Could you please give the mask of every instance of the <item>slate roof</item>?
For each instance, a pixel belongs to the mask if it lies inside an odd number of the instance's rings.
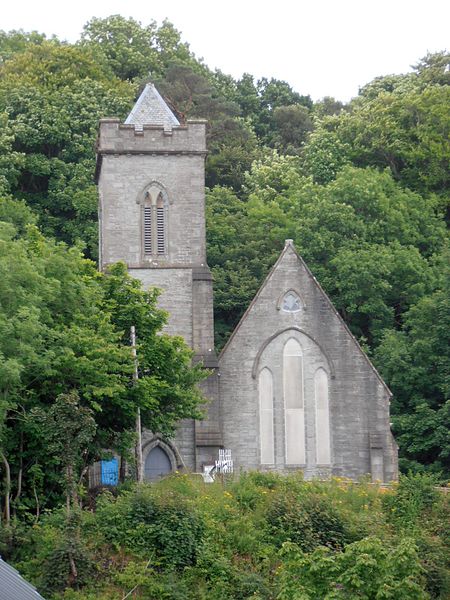
[[[45,600],[32,585],[25,581],[17,571],[0,558],[0,600]]]
[[[164,126],[167,130],[181,125],[153,84],[148,83],[141,94],[132,110],[125,121],[125,124],[134,124],[136,129],[142,129],[144,125],[157,125]]]

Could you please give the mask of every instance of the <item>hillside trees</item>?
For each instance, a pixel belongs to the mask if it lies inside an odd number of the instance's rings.
[[[159,28],[157,24],[153,19],[148,25],[143,25],[132,18],[125,18],[119,15],[113,15],[106,18],[93,18],[85,25],[81,37],[81,44],[94,50],[98,56],[102,57],[118,79],[131,81],[149,77],[157,77],[164,74],[170,62],[177,60],[184,63],[195,62],[194,57],[190,51],[188,44],[181,42],[180,34],[170,22],[165,20]]]
[[[378,340],[384,328],[401,327],[403,313],[410,306],[433,289],[435,278],[433,255],[439,252],[446,234],[439,213],[439,202],[402,189],[387,172],[379,173],[371,169],[344,168],[333,182],[318,186],[302,176],[295,159],[275,156],[254,166],[246,181],[248,200],[241,204],[230,192],[214,190],[208,195],[208,236],[211,262],[216,279],[217,311],[219,319],[234,321],[241,314],[281,249],[284,239],[293,238],[300,252],[356,335],[372,342]],[[240,290],[233,286],[232,281],[238,283]]]
[[[379,346],[376,351],[376,359],[382,373],[388,380],[394,393],[393,412],[396,416],[395,423],[395,432],[402,451],[403,468],[421,469],[423,465],[435,471],[450,472],[450,441],[449,437],[450,425],[450,341],[449,337],[450,325],[450,274],[448,264],[449,253],[445,253],[439,266],[441,271],[435,291],[429,295],[425,295],[407,311],[404,317],[405,325],[401,331],[386,330]]]
[[[362,88],[360,95],[352,100],[346,110],[332,116],[326,116],[318,122],[316,140],[322,136],[329,140],[330,134],[337,144],[345,144],[347,157],[357,166],[373,166],[381,169],[389,168],[393,176],[405,186],[424,194],[435,192],[443,195],[447,193],[450,151],[449,146],[449,127],[448,110],[450,89],[449,85],[450,79],[448,68],[450,57],[448,53],[441,52],[427,57],[417,65],[414,72],[407,75],[380,77]]]
[[[133,91],[130,85],[114,78],[110,72],[102,70],[89,50],[46,41],[38,45],[30,45],[22,52],[14,54],[0,69],[0,112],[4,113],[5,129],[2,135],[12,152],[12,161],[4,175],[4,189],[23,199],[37,212],[43,232],[71,244],[78,240],[82,240],[91,256],[96,256],[97,234],[96,218],[97,210],[97,194],[92,178],[94,163],[93,146],[100,117],[109,114],[125,115],[131,102]]]

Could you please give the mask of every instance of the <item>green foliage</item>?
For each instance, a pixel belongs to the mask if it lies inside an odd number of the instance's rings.
[[[384,330],[398,327],[402,322],[404,312],[433,289],[436,280],[435,261],[432,254],[441,250],[445,236],[445,229],[439,213],[439,202],[401,188],[387,172],[379,173],[372,169],[342,168],[334,180],[325,185],[313,184],[309,178],[302,177],[297,158],[274,155],[254,164],[246,180],[247,202],[242,202],[228,190],[214,189],[207,196],[207,230],[210,262],[215,277],[216,313],[219,320],[234,324],[245,309],[281,250],[283,239],[292,238],[301,254],[356,335],[367,339],[371,343],[378,342]]]
[[[153,556],[153,564],[160,564],[167,568],[181,569],[196,562],[197,551],[203,535],[203,527],[196,510],[177,493],[171,493],[161,496],[154,492],[153,487],[142,485],[132,493],[125,493],[117,499],[107,494],[99,500],[97,511],[98,530],[107,540],[118,548],[122,546],[143,556]]]
[[[129,433],[134,427],[137,406],[141,407],[143,425],[163,434],[170,436],[180,418],[201,416],[198,408],[203,398],[196,384],[208,374],[199,366],[191,366],[192,353],[183,340],[159,333],[167,316],[156,307],[157,292],[142,290],[140,283],[128,276],[124,265],[114,265],[106,276],[99,274],[91,262],[83,258],[79,250],[45,238],[32,223],[33,217],[23,204],[8,199],[0,203],[0,214],[17,225],[4,221],[0,221],[0,274],[2,281],[0,292],[0,448],[11,469],[13,493],[17,495],[14,510],[39,514],[43,502],[51,506],[65,489],[74,498],[79,479],[88,464],[97,459],[104,448],[124,450],[130,441]],[[128,338],[131,324],[136,326],[139,339],[138,356],[141,370],[139,384],[131,387],[133,364]]]
[[[450,324],[448,267],[445,263],[446,254],[444,254],[439,281],[440,285],[433,294],[425,296],[409,309],[405,316],[405,328],[401,331],[390,331],[386,332],[376,353],[376,360],[383,374],[389,381],[395,396],[392,407],[395,431],[400,444],[402,458],[407,468],[421,469],[421,464],[448,477],[450,469],[450,443],[448,437],[450,422],[449,377],[450,367],[449,342],[448,335]]]
[[[444,194],[448,192],[448,174],[450,146],[448,142],[448,106],[450,90],[448,73],[449,53],[436,53],[425,58],[416,68],[416,73],[378,78],[363,88],[359,97],[353,100],[345,112],[323,119],[316,135],[333,135],[337,142],[348,145],[348,156],[356,166],[373,166],[390,169],[394,177],[410,188],[423,192],[433,191]]]
[[[402,540],[397,548],[391,550],[385,546],[381,540],[375,537],[370,537],[349,545],[345,548],[344,552],[332,554],[329,549],[321,547],[310,554],[305,554],[294,544],[286,543],[282,550],[282,555],[285,560],[281,570],[281,590],[276,599],[281,600],[307,600],[317,598],[330,599],[353,599],[362,598],[366,600],[424,600],[431,598],[422,587],[422,572],[416,547],[412,541],[407,539]]]
[[[309,494],[304,497],[284,492],[274,495],[266,514],[268,534],[273,539],[277,546],[281,546],[287,540],[297,544],[304,552],[310,552],[319,546],[328,546],[332,548],[341,548],[350,541],[345,521],[333,505],[320,495]]]
[[[208,151],[206,166],[206,184],[211,187],[217,184],[227,185],[236,190],[240,189],[244,180],[244,175],[258,155],[258,143],[253,131],[246,121],[239,117],[240,110],[238,105],[218,91],[215,79],[204,70],[200,71],[198,66],[177,62],[171,62],[163,77],[157,78],[155,83],[181,121],[195,117],[208,120],[206,135]]]
[[[130,593],[150,599],[215,600],[348,598],[385,599],[445,599],[449,594],[448,496],[433,490],[431,478],[404,477],[397,488],[387,489],[362,482],[356,483],[337,478],[326,482],[306,481],[299,475],[282,476],[269,473],[248,473],[227,482],[205,485],[200,478],[177,474],[152,485],[136,485],[118,491],[116,498],[108,491],[99,497],[95,512],[83,511],[74,515],[75,536],[66,536],[71,527],[60,510],[46,515],[38,526],[22,530],[15,563],[23,574],[43,590],[60,590],[50,598],[80,600],[112,600]],[[76,557],[79,575],[75,583],[68,568],[69,549]],[[402,523],[393,515],[392,506],[398,506]]]
[[[325,130],[320,130],[312,133],[302,155],[304,169],[307,174],[311,175],[315,183],[322,184],[327,184],[336,178],[337,173],[349,162],[349,146],[339,140],[329,132]]]
[[[132,100],[133,88],[113,77],[108,68],[103,69],[90,49],[58,44],[54,41],[44,41],[39,44],[28,44],[2,65],[0,72],[0,113],[4,121],[0,138],[0,148],[10,155],[9,163],[4,166],[0,158],[0,188],[26,200],[37,213],[44,232],[70,243],[82,239],[92,256],[96,256],[97,236],[96,230],[97,194],[92,179],[94,164],[94,148],[99,118],[113,114],[125,116]]]
[[[96,566],[87,549],[81,544],[77,538],[70,538],[66,536],[56,543],[43,566],[43,576],[40,584],[40,588],[43,593],[61,592],[70,587],[82,588],[91,581],[96,572]],[[77,576],[75,581],[70,569],[70,562],[72,559],[75,563]]]
[[[418,519],[434,506],[438,505],[439,495],[435,488],[437,482],[437,478],[427,474],[401,475],[398,486],[397,486],[395,495],[388,495],[384,497],[384,505],[390,518],[396,523],[409,529],[413,523],[419,525]]]
[[[116,77],[122,80],[129,80],[147,78],[150,71],[153,77],[163,74],[169,62],[176,59],[189,62],[193,59],[187,44],[181,42],[180,34],[171,23],[165,20],[159,28],[154,20],[149,25],[145,26],[132,18],[127,19],[119,15],[113,15],[105,18],[93,18],[85,25],[81,38],[81,44],[94,50],[96,54],[103,58]]]

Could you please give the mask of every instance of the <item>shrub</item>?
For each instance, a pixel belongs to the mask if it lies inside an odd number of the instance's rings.
[[[390,520],[400,526],[406,527],[410,527],[416,524],[418,519],[426,509],[431,509],[431,507],[439,501],[439,493],[435,488],[437,480],[436,476],[428,474],[414,474],[410,473],[407,475],[401,475],[395,495],[386,495],[383,500],[384,507]]]
[[[280,593],[277,600],[314,600],[320,598],[355,600],[363,598],[367,600],[425,600],[430,598],[424,589],[421,566],[418,558],[417,549],[411,540],[402,540],[396,548],[388,549],[379,538],[369,537],[347,546],[343,552],[334,552],[327,548],[321,547],[309,554],[302,552],[296,544],[285,543],[280,553],[282,564],[280,571]]]
[[[287,541],[295,542],[304,552],[309,552],[321,545],[333,548],[341,548],[351,540],[344,521],[341,516],[329,501],[319,494],[305,494],[300,497],[291,493],[284,493],[275,495],[266,513],[268,532],[278,546]]]
[[[169,490],[164,495],[160,495],[149,485],[141,485],[132,492],[127,492],[115,501],[110,495],[98,501],[97,518],[98,528],[109,542],[113,543],[116,548],[124,547],[135,554],[146,557],[153,556],[156,564],[160,563],[166,567],[178,569],[195,563],[197,550],[203,535],[203,525],[199,516],[191,503],[186,500],[182,495],[174,493]]]

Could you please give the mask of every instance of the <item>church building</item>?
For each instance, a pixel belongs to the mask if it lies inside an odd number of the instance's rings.
[[[166,333],[183,336],[197,357],[212,373],[201,386],[209,402],[204,421],[184,420],[172,441],[144,431],[143,452],[146,478],[152,480],[165,473],[182,468],[198,472],[215,461],[221,448],[231,449],[235,470],[303,471],[306,477],[344,476],[354,479],[370,473],[373,480],[390,481],[397,477],[397,447],[390,430],[389,407],[391,393],[296,250],[292,240],[286,240],[283,251],[219,356],[214,352],[213,281],[207,262],[205,232],[205,120],[191,120],[181,124],[152,84],[148,83],[124,124],[115,118],[101,119],[97,149],[97,179],[99,188],[100,268],[124,260],[131,275],[142,281],[144,286],[161,288],[160,306],[170,313]]]

